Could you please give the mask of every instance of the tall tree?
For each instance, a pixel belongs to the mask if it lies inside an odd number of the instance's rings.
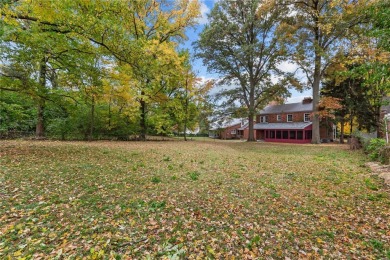
[[[209,22],[205,27],[195,45],[198,49],[197,56],[202,59],[209,71],[216,72],[222,76],[221,85],[229,85],[229,89],[223,93],[233,102],[241,102],[247,109],[247,114],[249,121],[249,134],[248,141],[255,141],[253,129],[256,112],[270,100],[287,92],[282,84],[273,84],[272,75],[281,73],[276,66],[282,60],[285,54],[284,46],[279,43],[282,32],[279,27],[281,18],[285,15],[285,9],[279,7],[272,1],[253,0],[249,1],[237,1],[223,0],[216,3],[209,17]]]
[[[290,55],[306,76],[308,86],[312,88],[313,98],[313,106],[314,116],[312,117],[313,127],[312,143],[320,143],[319,119],[318,108],[320,97],[320,84],[326,69],[334,56],[342,51],[346,44],[346,39],[354,33],[354,29],[366,19],[366,10],[373,0],[363,1],[333,0],[279,0],[279,5],[290,7],[290,14],[287,19],[291,26],[289,30],[292,32],[295,45]]]
[[[46,106],[48,101],[57,102],[58,97],[68,97],[67,93],[59,91],[58,78],[58,74],[62,71],[64,75],[75,74],[80,70],[84,70],[89,69],[87,65],[94,53],[90,49],[94,47],[87,41],[81,41],[68,35],[69,31],[62,31],[57,27],[51,25],[54,21],[53,13],[48,9],[60,3],[52,2],[47,5],[40,3],[34,3],[30,4],[22,1],[9,1],[0,6],[2,29],[0,41],[1,55],[1,77],[12,79],[13,83],[6,86],[2,85],[0,87],[7,91],[18,91],[33,97],[37,106],[36,127],[36,135],[39,139],[45,135],[45,114]],[[37,17],[46,13],[51,18],[46,21],[40,21]]]
[[[75,42],[88,44],[92,47],[99,47],[102,54],[117,61],[119,65],[125,64],[129,66],[133,80],[133,88],[138,90],[137,98],[140,108],[140,119],[141,139],[145,140],[147,131],[146,117],[149,105],[154,102],[168,85],[169,79],[181,64],[181,60],[176,50],[179,41],[185,38],[184,31],[189,26],[194,25],[199,14],[199,3],[195,0],[139,0],[135,1],[75,0],[52,1],[38,0],[33,2],[17,1],[9,1],[1,6],[2,22],[5,21],[12,26],[16,24],[21,25],[21,30],[30,31],[30,28],[39,28],[40,32],[48,32],[55,33]]]
[[[132,67],[133,75],[138,81],[136,87],[138,90],[138,95],[137,99],[140,107],[140,139],[145,141],[147,132],[147,122],[148,106],[160,102],[165,102],[164,94],[169,92],[177,87],[174,84],[177,72],[180,72],[184,57],[182,57],[176,52],[177,45],[177,41],[184,38],[184,30],[188,27],[194,25],[199,13],[199,7],[197,1],[182,0],[178,1],[169,1],[143,0],[135,3],[134,6],[130,25],[134,31],[134,36],[138,47],[128,56],[124,57],[127,63]]]

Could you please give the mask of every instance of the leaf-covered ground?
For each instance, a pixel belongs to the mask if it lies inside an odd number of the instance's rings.
[[[364,155],[336,145],[296,145],[218,141],[203,142],[199,141],[131,142],[74,142],[0,141],[0,259],[79,258],[94,259],[160,258],[175,258],[200,259],[209,258],[226,259],[333,258],[385,259],[390,257],[390,205],[389,190],[364,167]]]

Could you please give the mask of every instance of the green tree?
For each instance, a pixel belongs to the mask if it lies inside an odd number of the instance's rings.
[[[367,20],[366,10],[373,1],[356,1],[334,0],[309,0],[305,1],[291,0],[280,0],[278,4],[290,8],[290,14],[285,21],[291,25],[288,30],[292,32],[290,40],[294,43],[294,48],[292,48],[291,57],[305,75],[307,79],[307,85],[312,88],[313,98],[313,106],[314,116],[312,117],[313,127],[312,143],[320,143],[319,119],[318,108],[320,97],[320,84],[325,72],[333,57],[342,51],[347,43],[347,38],[355,34],[354,29],[357,29],[360,24]]]
[[[286,52],[284,47],[281,43],[280,38],[284,32],[280,28],[280,22],[286,13],[272,1],[262,1],[258,0],[246,1],[235,1],[223,0],[216,3],[209,17],[209,22],[205,27],[195,45],[198,50],[197,56],[201,58],[210,71],[218,73],[223,77],[219,84],[230,86],[222,94],[232,103],[239,102],[247,108],[247,114],[249,121],[249,134],[248,141],[255,141],[253,130],[256,112],[273,99],[287,93],[283,83],[274,84],[271,76],[280,74],[277,66],[283,59]]]
[[[148,112],[148,105],[153,105],[161,99],[160,94],[164,95],[164,90],[171,87],[169,83],[170,79],[181,64],[181,59],[176,50],[179,41],[185,38],[184,31],[189,26],[194,25],[199,14],[199,2],[190,0],[142,0],[132,1],[76,0],[52,1],[39,0],[31,2],[11,2],[1,6],[2,21],[8,23],[11,27],[17,25],[31,33],[33,28],[42,33],[49,32],[65,38],[74,43],[85,44],[91,48],[84,52],[94,52],[97,46],[100,54],[115,60],[118,65],[128,65],[133,84],[132,88],[137,91],[136,99],[139,104],[141,139],[145,140],[147,131],[146,116]]]
[[[62,98],[74,98],[68,95],[68,91],[63,90],[58,78],[67,78],[63,81],[68,81],[75,77],[81,70],[86,70],[91,68],[90,64],[95,54],[90,50],[94,47],[88,42],[80,41],[72,37],[65,32],[61,32],[58,27],[51,26],[52,22],[46,21],[41,22],[35,15],[38,17],[43,10],[38,8],[46,5],[30,5],[25,2],[10,1],[9,3],[1,6],[1,13],[2,17],[1,22],[3,26],[0,40],[1,56],[1,80],[5,83],[0,86],[4,91],[17,91],[31,96],[35,102],[37,108],[36,123],[36,135],[39,139],[45,135],[45,111],[48,100],[56,104]],[[48,8],[44,9],[48,12]]]
[[[372,26],[372,30],[365,30],[366,34],[375,38],[379,39],[379,47],[387,51],[390,51],[390,41],[389,43],[390,35],[390,3],[385,0],[379,0],[368,10],[370,22]]]

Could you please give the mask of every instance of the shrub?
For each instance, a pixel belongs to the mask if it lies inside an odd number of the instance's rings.
[[[385,146],[381,148],[380,147],[379,154],[379,160],[382,162],[380,163],[386,164],[390,164],[390,146],[388,145],[386,146]]]
[[[378,138],[374,138],[372,139],[371,139],[366,147],[366,151],[371,159],[374,160],[380,160],[380,150],[384,147],[386,146],[386,142],[384,139]]]

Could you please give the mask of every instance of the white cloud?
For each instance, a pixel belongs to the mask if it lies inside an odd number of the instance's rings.
[[[298,65],[294,63],[293,63],[290,61],[285,61],[281,63],[278,66],[279,69],[285,72],[289,72],[290,73],[294,72],[298,69]]]
[[[312,97],[311,91],[307,91],[303,92],[308,94],[304,95],[297,95],[293,93],[292,97],[288,98],[286,98],[288,99],[284,102],[288,104],[291,103],[297,103],[302,102],[303,99],[307,97]]]
[[[202,76],[198,76],[198,78],[199,78],[201,83],[203,84],[207,82],[208,81],[212,80],[216,80],[218,78],[210,77]]]
[[[200,9],[201,15],[199,19],[198,17],[198,23],[201,25],[203,25],[207,23],[208,22],[207,15],[208,14],[210,13],[210,8],[206,5],[204,1],[201,1],[200,4]]]

